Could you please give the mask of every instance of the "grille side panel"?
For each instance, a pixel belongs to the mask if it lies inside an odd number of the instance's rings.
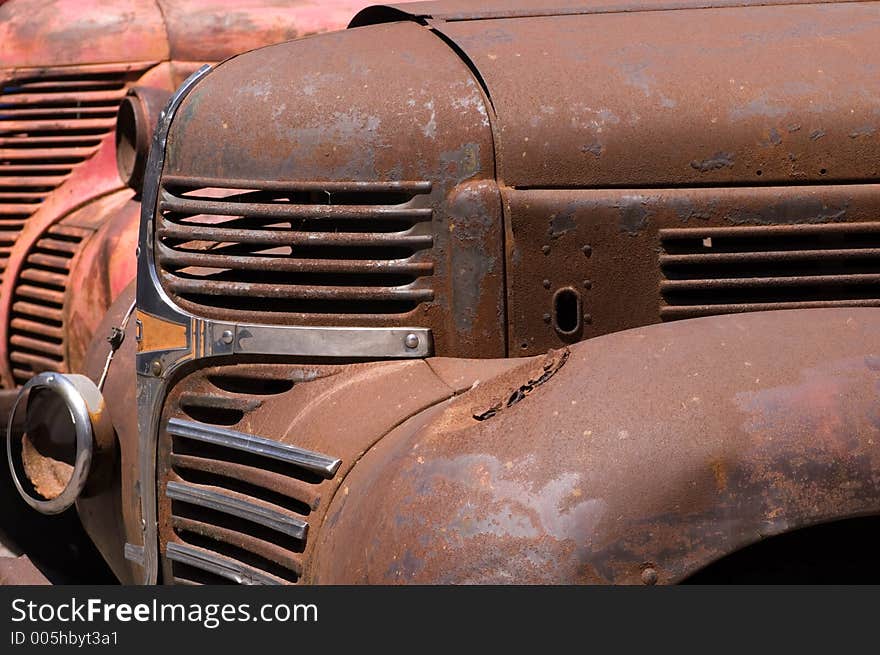
[[[494,177],[494,149],[487,101],[468,67],[443,41],[416,24],[401,23],[362,30],[350,30],[268,47],[230,59],[199,81],[182,101],[169,130],[156,212],[154,250],[160,285],[175,306],[195,316],[273,325],[369,327],[409,326],[431,330],[436,353],[468,357],[504,357],[504,247],[500,197]],[[349,52],[355,52],[370,65],[352,68]],[[321,75],[315,75],[313,61],[322,61]]]
[[[74,259],[81,249],[84,240],[92,232],[82,228],[59,224],[50,228],[28,253],[12,298],[12,310],[9,328],[9,358],[15,383],[19,386],[38,373],[46,371],[67,371],[66,332],[64,304],[68,281]]]
[[[164,582],[176,584],[232,583],[247,584],[292,584],[308,581],[314,539],[321,529],[325,510],[349,469],[373,443],[399,422],[453,394],[423,360],[342,366],[244,365],[204,368],[181,379],[168,396],[160,428],[158,470],[159,530]],[[394,404],[380,403],[391,396],[397,399]]]
[[[880,186],[868,184],[849,185],[715,188],[504,191],[506,208],[511,218],[512,248],[507,257],[511,286],[511,348],[522,346],[523,354],[535,354],[567,342],[554,328],[554,298],[560,289],[569,289],[581,297],[584,320],[579,339],[669,320],[736,312],[818,307],[880,306]]]
[[[167,293],[172,294],[183,308],[195,314],[217,318],[244,317],[264,322],[304,322],[309,320],[337,324],[350,315],[404,315],[435,298],[430,279],[435,269],[433,211],[426,198],[432,186],[428,182],[371,184],[367,190],[315,184],[266,185],[260,182],[238,182],[237,188],[199,187],[183,180],[166,178],[159,202],[156,251],[160,277]]]

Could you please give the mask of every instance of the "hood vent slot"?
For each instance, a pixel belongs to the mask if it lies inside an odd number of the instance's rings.
[[[880,222],[842,223],[671,229],[661,230],[661,317],[668,320],[737,312],[822,307],[857,306],[880,306]]]

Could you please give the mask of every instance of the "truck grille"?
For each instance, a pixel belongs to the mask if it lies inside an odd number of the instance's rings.
[[[294,386],[291,380],[249,376],[241,371],[229,376],[215,369],[207,378],[209,385],[202,391],[183,392],[176,402],[180,415],[168,419],[164,427],[162,453],[168,468],[160,468],[164,498],[160,504],[170,517],[162,539],[174,584],[294,584],[303,576],[303,554],[309,534],[309,516],[320,503],[320,484],[333,478],[341,463],[337,458],[227,427],[241,422],[248,413],[262,405],[261,396],[283,394]]]
[[[126,83],[140,76],[149,64],[116,64],[55,68],[44,68],[0,73],[2,84],[0,91],[0,275],[5,269],[11,249],[29,217],[35,212],[46,197],[70,176],[73,170],[96,152],[103,138],[114,129],[118,106],[126,91]]]
[[[405,314],[435,297],[430,281],[434,270],[432,220],[428,182],[365,183],[312,183],[211,180],[165,176],[160,194],[156,232],[156,259],[163,288],[185,309],[202,316],[220,318],[245,318],[272,323],[296,319],[302,322],[352,319]]]
[[[662,248],[660,263],[663,277],[660,286],[662,296],[661,317],[667,320],[726,313],[782,309],[846,306],[880,306],[880,222],[842,223],[667,229],[659,231]]]
[[[64,316],[64,299],[71,265],[84,240],[92,232],[86,229],[59,224],[49,228],[28,253],[13,292],[11,320],[9,327],[9,357],[15,382],[20,385],[38,373],[45,371],[67,371]]]

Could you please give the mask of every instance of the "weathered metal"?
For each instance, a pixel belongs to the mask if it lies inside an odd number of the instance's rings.
[[[262,48],[193,74],[174,96],[157,129],[144,180],[136,308],[129,286],[100,327],[84,318],[79,343],[92,342],[82,365],[93,379],[102,379],[119,444],[121,474],[104,490],[76,502],[84,524],[121,581],[153,583],[674,583],[759,539],[838,519],[879,514],[880,265],[878,95],[866,81],[880,64],[880,3],[716,2],[489,2],[477,8],[453,1],[364,10],[344,32]],[[120,190],[69,275],[109,281],[76,311],[107,305],[131,273],[107,257],[114,244],[132,243],[136,202]],[[170,48],[196,61],[201,43],[172,37]]]
[[[402,23],[277,45],[240,56],[223,64],[224,75],[206,74],[182,102],[170,131],[155,220],[157,275],[173,304],[190,314],[252,323],[381,327],[415,325],[430,328],[437,350],[467,356],[503,356],[503,261],[501,203],[494,177],[492,136],[485,101],[467,66],[430,32],[413,23]],[[351,68],[352,51],[371,65]],[[322,71],[316,75],[313,62],[322,61]]]
[[[193,441],[166,431],[164,420],[185,416],[267,439],[284,429],[284,407],[199,386],[199,370],[225,355],[275,363],[294,355],[307,359],[275,374],[288,382],[304,366],[323,371],[338,350],[271,350],[301,329],[429,330],[434,354],[456,357],[534,354],[605,333],[675,318],[766,309],[876,305],[876,177],[872,101],[845,62],[855,49],[868,69],[875,64],[879,24],[871,2],[846,5],[624,5],[619,12],[594,3],[572,4],[556,14],[538,3],[479,9],[468,15],[375,10],[363,13],[353,24],[409,19],[249,52],[189,80],[155,146],[141,223],[138,307],[145,317],[143,341],[161,345],[138,354],[142,477],[158,469],[158,484],[143,487],[145,581],[156,580],[153,528],[158,529],[164,579],[197,582],[221,577],[241,582],[387,579],[340,546],[311,502],[339,486],[340,479],[303,481],[296,472],[265,479],[266,464],[251,461],[246,484],[228,448],[215,451],[194,475],[177,458]],[[467,430],[506,423],[507,447],[534,453],[523,473],[541,481],[555,461],[535,418],[527,416],[515,427],[501,420],[545,395],[572,366],[563,355],[525,365],[518,383],[467,415]],[[356,482],[383,445],[368,450],[378,435],[359,435],[353,471],[338,441],[322,441],[319,434],[296,429],[297,446],[342,459],[341,474]],[[545,569],[538,581],[625,580],[601,561],[595,573],[578,579],[576,570]],[[376,494],[399,506],[393,461],[376,463]],[[633,580],[664,581],[686,573],[653,563],[641,567]],[[683,345],[705,325],[738,325],[733,318],[645,332],[682,335]],[[830,76],[811,76],[807,89],[786,84],[822,55]],[[694,76],[728,75],[738,86],[709,95]],[[311,577],[309,558],[317,538],[332,554],[329,566]],[[696,22],[706,26],[694,43],[668,44],[667,35]],[[591,373],[587,369],[553,402],[576,402]],[[369,343],[355,340],[343,355],[350,360],[375,357]],[[312,382],[276,394],[299,414],[312,407],[289,396]],[[619,414],[633,420],[659,420],[659,400],[647,410]],[[436,566],[419,581],[450,581],[457,570]],[[721,408],[736,375],[709,388]],[[271,525],[297,525],[297,534],[281,538],[260,531]],[[784,352],[821,347],[804,331]],[[643,380],[666,393],[666,374],[654,371]],[[847,34],[826,58],[824,37]],[[255,430],[256,416],[281,423]],[[235,349],[241,334],[257,347]],[[378,406],[401,423],[399,408]],[[480,558],[462,555],[461,572]],[[369,533],[355,516],[347,528]],[[769,372],[785,370],[774,360],[763,363]],[[620,46],[620,34],[640,35]],[[353,52],[368,65],[351,66]],[[734,45],[748,56],[730,58]],[[322,61],[320,76],[307,62]]]
[[[850,308],[756,313],[713,317],[630,330],[576,344],[555,375],[519,402],[509,402],[521,381],[532,379],[543,369],[541,358],[524,361],[520,368],[413,417],[373,446],[340,485],[320,530],[309,581],[325,583],[674,583],[722,556],[758,540],[809,525],[845,517],[879,513],[880,426],[878,420],[880,369],[880,309]],[[474,417],[500,401],[503,409],[484,421]]]
[[[201,564],[163,557],[163,579],[167,582],[216,582],[221,579],[215,565],[225,565],[224,572],[237,571],[242,581],[267,581],[276,583],[295,582],[306,576],[323,517],[342,480],[369,449],[395,425],[454,395],[454,390],[433,369],[429,360],[344,365],[244,364],[204,368],[184,377],[173,388],[165,404],[159,440],[159,527],[163,554],[179,546],[199,549]],[[265,457],[268,447],[253,448],[262,438],[319,455],[334,463],[317,474],[311,465]],[[219,496],[220,501],[239,503],[238,510],[212,510],[181,498],[172,485],[184,483]],[[266,527],[259,511],[269,511],[308,527],[295,535]],[[229,443],[228,430],[256,437],[248,454]],[[473,382],[474,369],[487,370],[516,366],[514,359],[483,363],[472,359],[469,382]],[[183,427],[195,420],[210,437],[196,439]]]
[[[26,261],[68,212],[95,200],[94,211],[106,217],[110,213],[102,196],[122,189],[116,170],[113,136],[117,108],[131,85],[144,85],[143,94],[168,94],[203,61],[219,61],[240,51],[299,36],[339,28],[365,3],[347,1],[282,3],[262,0],[232,3],[214,0],[148,3],[116,0],[98,5],[70,0],[44,2],[13,0],[0,7],[0,86],[0,294],[0,384],[5,387],[17,386],[42,370],[70,370],[92,335],[87,333],[83,343],[67,343],[67,325],[81,325],[67,318],[66,275],[73,263],[54,266],[44,275]],[[84,289],[102,302],[82,303],[79,310],[88,307],[86,325],[94,327],[110,304],[104,289],[92,290]],[[15,313],[13,296],[25,297],[30,290],[50,305],[37,313]],[[41,276],[35,292],[22,278],[24,274]],[[134,272],[133,249],[124,255],[133,260],[119,271]],[[91,232],[75,236],[83,246],[91,237]],[[19,321],[17,331],[9,329],[9,321]]]

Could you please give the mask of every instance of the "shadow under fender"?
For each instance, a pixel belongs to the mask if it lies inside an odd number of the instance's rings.
[[[576,344],[549,380],[518,394],[542,369],[540,360],[527,360],[516,376],[509,372],[411,418],[375,445],[350,472],[332,501],[315,553],[314,583],[675,583],[722,556],[769,536],[836,519],[880,513],[880,309],[854,308],[786,311],[711,317],[626,331]]]

